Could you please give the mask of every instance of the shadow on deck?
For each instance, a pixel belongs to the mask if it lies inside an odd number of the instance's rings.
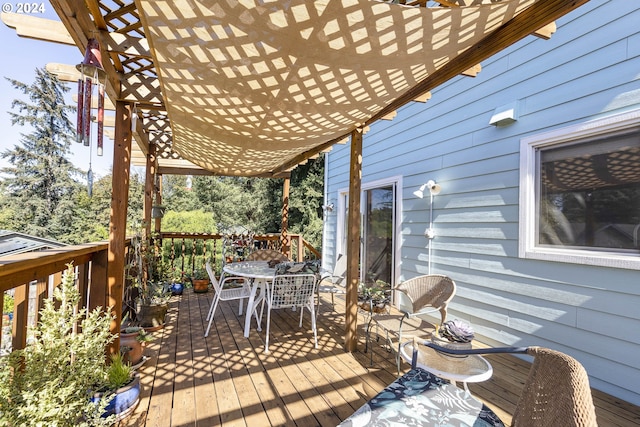
[[[344,301],[336,297],[336,311],[332,310],[330,302],[323,299],[318,320],[318,349],[313,349],[313,337],[307,312],[302,329],[298,328],[299,313],[281,309],[272,313],[270,354],[264,354],[264,332],[258,332],[254,326],[248,339],[243,337],[244,316],[238,316],[238,302],[221,302],[208,338],[204,338],[205,318],[214,293],[198,294],[187,290],[181,297],[173,297],[165,328],[153,333],[155,339],[144,352],[149,358],[141,369],[143,392],[136,412],[120,424],[125,426],[168,427],[197,426],[335,426],[396,378],[395,358],[380,345],[373,344],[374,364],[369,366],[369,354],[364,352],[364,333],[360,334],[359,351],[350,354],[343,351],[344,317]],[[470,385],[471,392],[484,401],[506,422],[510,422],[512,412],[528,371],[529,363],[509,355],[488,356],[494,368],[494,377],[483,383]],[[640,408],[597,391],[593,391],[600,426],[640,425]]]

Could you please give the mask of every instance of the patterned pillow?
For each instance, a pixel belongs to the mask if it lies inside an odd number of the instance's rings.
[[[275,266],[275,275],[292,274],[315,274],[319,280],[320,274],[320,260],[313,260],[315,261],[295,262],[282,262]]]

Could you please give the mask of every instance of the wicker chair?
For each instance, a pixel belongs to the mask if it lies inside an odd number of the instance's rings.
[[[402,341],[415,336],[424,336],[429,334],[433,325],[423,320],[420,316],[433,312],[439,311],[442,323],[446,318],[448,304],[456,293],[456,284],[449,276],[433,274],[415,277],[404,282],[392,289],[396,292],[399,308],[402,314],[383,314],[370,316],[366,331],[366,344],[365,351],[370,350],[371,332],[373,326],[376,330],[381,329],[386,335],[386,339],[391,349],[397,347],[396,358],[398,373],[400,373],[400,346]],[[373,365],[373,351],[370,355],[370,364]],[[398,346],[393,346],[396,340]]]
[[[271,249],[260,249],[250,253],[245,259],[247,261],[269,261],[276,260],[284,262],[289,261],[286,255],[278,251]]]
[[[575,358],[558,351],[537,346],[527,347],[505,347],[464,350],[453,350],[440,347],[428,341],[424,341],[418,344],[428,346],[442,352],[458,355],[473,354],[524,353],[534,357],[527,380],[524,385],[513,415],[512,422],[512,427],[541,427],[552,426],[575,427],[597,427],[596,415],[586,370]],[[415,358],[411,367],[415,367]]]
[[[597,427],[596,416],[586,371],[579,362],[567,355],[554,350],[538,347],[515,347],[461,350],[453,350],[437,346],[430,342],[414,340],[414,348],[425,345],[446,353],[457,354],[522,353],[533,356],[534,360],[512,418],[512,427],[547,427],[552,426],[575,427]],[[466,425],[505,426],[492,410],[467,392],[448,381],[436,376],[417,365],[417,351],[414,351],[411,370],[388,386],[341,423],[340,427],[391,425],[403,425],[422,426],[460,424],[460,420],[464,420]]]

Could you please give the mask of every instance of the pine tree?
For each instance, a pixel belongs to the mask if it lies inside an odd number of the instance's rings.
[[[73,206],[72,202],[75,192],[81,190],[81,185],[73,179],[81,174],[67,158],[74,133],[74,129],[67,115],[75,111],[75,107],[67,105],[64,100],[64,94],[70,89],[45,69],[36,69],[35,81],[30,85],[12,79],[8,79],[14,87],[28,97],[28,101],[15,98],[11,107],[18,112],[10,112],[12,125],[29,126],[32,132],[22,135],[21,144],[0,153],[11,165],[0,170],[6,177],[3,181],[4,199],[3,212],[10,212],[10,217],[7,221],[11,228],[39,236],[65,241],[64,237],[69,229],[72,218],[69,211]]]

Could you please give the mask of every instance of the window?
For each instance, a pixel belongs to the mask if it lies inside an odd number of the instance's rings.
[[[640,111],[621,115],[523,139],[521,145],[521,202],[520,225],[520,257],[640,269]]]

